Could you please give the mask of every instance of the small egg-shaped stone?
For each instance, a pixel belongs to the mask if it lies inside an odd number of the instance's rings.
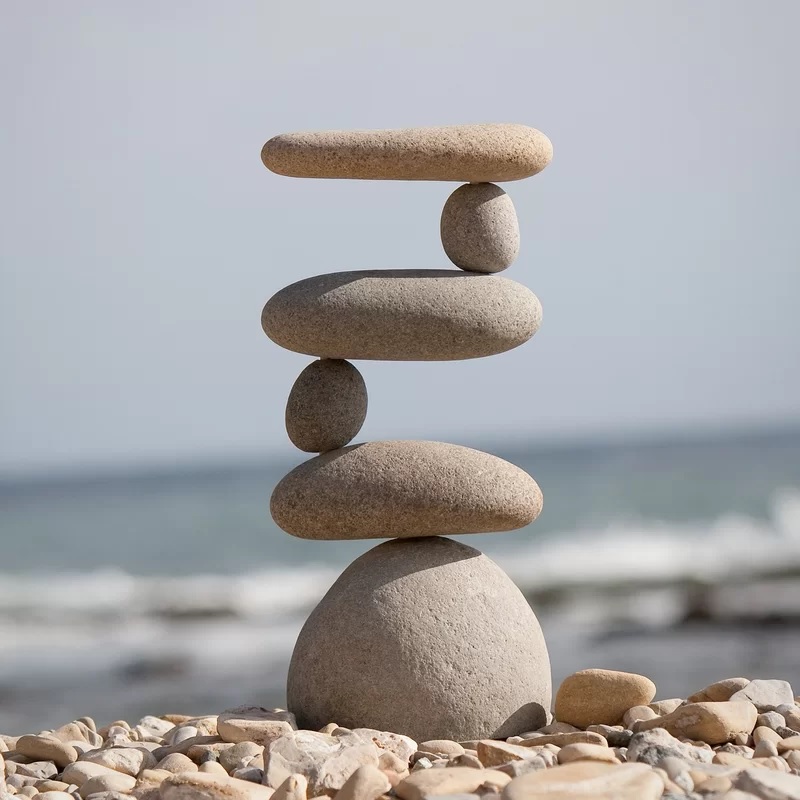
[[[464,270],[485,273],[494,273],[504,270],[513,263],[519,253],[520,237],[517,215],[511,199],[503,189],[492,183],[464,184],[454,191],[447,200],[443,209],[440,226],[442,244],[448,257],[455,265]]]
[[[287,402],[285,419],[287,432],[292,443],[302,451],[320,453],[344,447],[358,434],[366,417],[367,407],[367,392],[364,380],[358,369],[346,360],[336,359],[322,359],[312,363],[303,370],[293,385]]]

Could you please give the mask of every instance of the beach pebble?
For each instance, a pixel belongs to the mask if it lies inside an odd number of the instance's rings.
[[[310,364],[301,372],[292,387],[286,406],[285,423],[288,436],[294,445],[302,451],[321,453],[344,447],[358,434],[366,417],[368,400],[365,382],[357,368],[347,361],[339,359],[321,359]]]
[[[561,721],[554,721],[540,728],[536,733],[543,735],[547,735],[559,733],[563,733],[576,732],[582,729],[580,728],[568,723]]]
[[[768,727],[774,730],[781,728],[786,727],[786,721],[784,717],[775,711],[770,711],[758,715],[756,727]]]
[[[556,694],[554,712],[558,721],[570,723],[581,729],[593,724],[615,725],[621,723],[625,712],[636,706],[645,706],[652,701],[656,691],[655,684],[644,676],[625,672],[601,669],[587,669],[574,673],[563,680]]]
[[[800,735],[786,738],[777,743],[776,742],[779,752],[792,751],[796,751],[800,750]]]
[[[269,800],[275,794],[271,788],[229,777],[205,774],[199,772],[172,775],[160,784],[159,800]]]
[[[259,784],[263,784],[264,770],[255,766],[248,766],[239,768],[231,772],[231,777]]]
[[[684,743],[662,728],[657,728],[646,732],[636,733],[632,736],[627,749],[627,761],[632,762],[639,762],[653,766],[659,766],[666,757],[673,757],[689,762],[710,763],[714,755],[712,751]]]
[[[157,761],[153,754],[143,748],[126,747],[128,748],[111,748],[94,751],[81,757],[81,761],[99,764],[112,770],[136,777],[142,769],[150,769],[156,766]]]
[[[437,538],[394,540],[373,548],[348,566],[310,616],[298,637],[289,670],[288,701],[302,727],[314,729],[333,717],[347,726],[397,731],[416,740],[502,738],[541,726],[551,699],[549,658],[539,624],[522,594],[501,569],[479,551],[451,539]],[[458,681],[431,680],[431,675],[458,674]],[[427,622],[434,611],[436,624]]]
[[[504,270],[513,263],[519,253],[520,239],[519,227],[515,209],[510,197],[503,189],[491,183],[464,184],[455,190],[446,201],[441,215],[440,232],[443,247],[449,259],[461,269],[483,273],[494,273]]]
[[[79,794],[84,800],[92,794],[99,792],[115,791],[127,793],[131,791],[137,783],[136,778],[130,775],[119,772],[113,772],[106,775],[99,775],[90,779],[81,785],[79,789]]]
[[[323,358],[404,361],[443,361],[478,358],[508,351],[528,341],[540,327],[542,312],[538,299],[527,287],[507,278],[453,270],[373,270],[322,274],[296,282],[278,291],[265,305],[262,315],[262,330],[278,345],[292,351]]]
[[[53,761],[60,769],[77,760],[78,754],[75,748],[52,735],[25,735],[20,737],[16,744],[16,752],[35,761]]]
[[[754,750],[754,758],[766,758],[776,756],[778,755],[778,749],[776,743],[768,740],[761,740],[756,746]]]
[[[176,744],[201,735],[196,727],[187,724],[187,725],[176,726],[172,731],[165,736],[165,741],[169,744]]]
[[[273,492],[270,506],[273,519],[286,532],[301,538],[320,540],[343,540],[396,537],[406,538],[515,530],[535,520],[542,508],[542,494],[534,479],[518,467],[493,455],[458,445],[425,441],[372,441],[318,456],[298,466],[280,481]]]
[[[582,761],[524,775],[513,780],[503,791],[503,800],[556,800],[561,797],[570,800],[582,798],[589,800],[656,800],[661,797],[664,789],[664,781],[647,766],[642,764],[630,764],[616,765],[597,762]]]
[[[395,793],[403,800],[422,800],[427,797],[474,792],[482,787],[492,787],[501,788],[510,782],[511,778],[505,774],[492,769],[478,770],[466,767],[445,767],[438,769],[431,769],[414,772],[398,784],[395,788]]]
[[[426,752],[449,757],[462,755],[465,751],[464,747],[459,743],[451,740],[441,740],[429,740],[422,742],[418,745],[418,750]]]
[[[573,744],[583,743],[607,746],[607,742],[605,738],[599,734],[590,732],[580,731],[574,732],[550,734],[523,740],[522,745],[528,747],[533,746],[537,748],[552,745],[558,748]]]
[[[623,715],[623,724],[626,728],[633,729],[636,724],[643,721],[657,720],[659,715],[647,705],[637,705],[627,710]]]
[[[335,796],[335,800],[375,800],[381,795],[390,791],[392,787],[388,777],[379,769],[373,766],[365,765],[355,770]]]
[[[739,700],[751,702],[760,713],[772,711],[784,704],[793,702],[793,691],[791,685],[785,680],[753,680],[730,697],[732,701]]]
[[[797,800],[800,796],[800,776],[786,774],[766,769],[744,769],[733,781],[735,787],[740,790],[749,792],[765,800]]]
[[[723,679],[713,683],[686,698],[688,703],[703,702],[715,702],[728,701],[734,693],[745,687],[750,683],[750,679],[741,677]]]
[[[538,754],[533,748],[510,744],[496,740],[482,740],[478,742],[477,755],[482,767],[495,767],[516,760],[528,760],[537,758]]]
[[[587,726],[586,731],[597,733],[605,739],[610,747],[627,747],[633,732],[629,729],[624,728],[621,726],[610,726],[609,725],[593,725]]]
[[[58,774],[59,770],[52,761],[36,761],[25,764],[20,763],[15,765],[14,773],[26,777],[30,777],[42,780],[51,778]],[[0,777],[2,777],[2,761],[0,761]]]
[[[65,782],[76,785],[80,787],[89,780],[95,777],[109,775],[116,771],[106,766],[88,761],[78,761],[67,766],[61,774],[60,778]]]
[[[227,776],[228,774],[224,767],[219,762],[212,760],[208,760],[201,763],[198,768],[198,771],[204,773],[214,775]]]
[[[40,792],[37,797],[37,800],[76,800],[73,794],[64,791],[54,790],[47,790],[49,791]]]
[[[178,753],[174,753],[166,756],[157,763],[154,769],[163,770],[175,774],[183,772],[190,772],[197,771],[198,767],[188,756]]]
[[[666,730],[674,736],[699,740],[713,745],[729,742],[739,733],[749,734],[753,731],[758,714],[752,703],[746,702],[728,701],[726,702],[709,702],[688,704],[680,707],[668,715],[653,720],[636,723],[635,730],[642,731],[658,727]]]
[[[238,769],[246,767],[255,766],[262,769],[264,765],[263,755],[264,751],[264,746],[251,741],[239,742],[220,752],[219,757],[219,763],[230,773]]]
[[[264,746],[286,734],[290,733],[296,729],[296,722],[293,714],[287,711],[274,709],[270,710],[259,706],[244,705],[225,711],[219,715],[217,726],[220,737],[227,742],[251,742]]]
[[[595,744],[580,743],[564,746],[558,753],[557,758],[559,764],[564,764],[576,761],[600,761],[614,763],[620,763],[614,751],[608,747]]]
[[[305,730],[300,730],[279,738],[270,744],[265,755],[265,784],[276,789],[293,774],[303,774],[308,780],[310,796],[333,793],[339,790],[354,771],[364,765],[378,766],[378,753],[374,745],[351,733],[336,737]]]
[[[412,755],[418,750],[417,742],[407,736],[385,731],[368,728],[353,728],[350,732],[363,741],[372,743],[380,755],[384,752],[391,752],[407,764]]]
[[[261,157],[265,166],[273,172],[290,177],[389,180],[425,180],[471,182],[499,182],[523,179],[536,174],[546,167],[552,157],[552,145],[547,137],[536,129],[521,124],[491,123],[381,130],[337,130],[289,133],[272,137],[262,148]]]
[[[141,735],[146,736],[156,736],[163,739],[175,726],[173,722],[155,716],[149,715],[140,719],[134,730]]]
[[[302,774],[294,774],[285,779],[272,795],[273,800],[306,800],[307,795],[308,783],[306,777]]]
[[[671,713],[684,703],[683,699],[677,698],[655,701],[648,704],[648,707],[661,716]]]

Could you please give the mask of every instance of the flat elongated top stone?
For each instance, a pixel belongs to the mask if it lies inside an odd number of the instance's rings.
[[[323,540],[363,539],[397,537],[404,538],[513,530],[525,526],[537,517],[542,507],[542,494],[536,482],[520,468],[495,456],[459,445],[424,441],[379,441],[356,445],[332,451],[305,462],[286,475],[275,488],[271,500],[271,512],[276,523],[286,532],[301,538]]]
[[[276,344],[293,351],[324,358],[408,361],[442,361],[474,358],[497,354],[521,345],[534,335],[541,323],[541,306],[535,295],[525,286],[507,278],[453,270],[376,270],[333,273],[305,279],[279,290],[264,306],[261,327]]]
[[[523,179],[535,175],[547,166],[552,157],[552,144],[546,136],[534,128],[519,124],[471,124],[390,130],[301,132],[278,135],[269,140],[262,149],[262,161],[272,172],[291,177],[402,180],[429,180],[471,182],[497,182]]]

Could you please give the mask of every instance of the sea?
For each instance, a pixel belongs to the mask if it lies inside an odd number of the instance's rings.
[[[269,496],[280,477],[302,460],[300,454],[234,463],[196,463],[168,469],[88,472],[0,480],[0,732],[11,735],[48,728],[87,714],[102,723],[162,713],[206,714],[244,703],[282,707],[287,668],[294,641],[307,615],[350,560],[379,542],[311,542],[287,536],[269,518]],[[514,580],[537,612],[549,646],[554,682],[581,668],[601,667],[646,673],[657,683],[659,698],[682,697],[716,679],[735,676],[788,679],[800,695],[800,425],[769,430],[692,433],[555,445],[520,441],[489,442],[483,448],[521,466],[537,479],[546,500],[538,521],[518,532],[458,537],[492,557]]]

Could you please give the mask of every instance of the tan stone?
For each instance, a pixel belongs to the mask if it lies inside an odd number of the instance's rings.
[[[407,361],[445,361],[485,357],[510,350],[529,340],[540,327],[542,311],[538,299],[527,287],[503,277],[452,270],[374,270],[325,274],[299,281],[280,290],[264,305],[261,327],[276,344],[293,351],[326,358]]]
[[[256,706],[244,705],[221,712],[217,720],[217,730],[221,738],[227,742],[254,742],[260,745],[265,746],[288,733],[292,732],[297,726],[293,714],[287,711],[273,710]]]
[[[463,755],[466,749],[460,743],[450,740],[443,740],[429,740],[419,743],[418,747],[419,751],[428,752],[449,757]]]
[[[325,452],[346,446],[358,434],[366,417],[367,409],[367,390],[361,373],[348,361],[336,359],[321,359],[310,364],[300,373],[291,390],[286,406],[285,421],[288,436],[294,445],[305,452]]]
[[[414,538],[435,535],[455,535],[512,530],[523,527],[536,519],[542,508],[542,494],[534,479],[518,467],[498,457],[459,445],[421,441],[375,441],[348,447],[315,457],[295,468],[278,483],[271,497],[271,516],[284,531],[300,538],[333,540],[383,538]]]
[[[381,795],[390,791],[392,787],[389,779],[380,769],[366,764],[355,771],[335,795],[336,800],[375,800]]]
[[[495,770],[480,770],[467,767],[444,767],[446,768],[427,769],[414,772],[398,784],[395,788],[395,793],[403,800],[421,800],[432,796],[471,793],[484,786],[501,788],[511,781],[510,776]]]
[[[648,704],[648,707],[652,709],[657,715],[667,715],[675,710],[685,702],[682,699],[678,698],[656,701]]]
[[[441,216],[440,231],[443,247],[449,259],[461,269],[483,273],[494,273],[504,270],[513,263],[519,253],[520,239],[517,215],[510,197],[499,187],[490,183],[464,184],[454,191],[446,202]]]
[[[228,774],[224,767],[219,762],[210,760],[204,762],[199,765],[198,770],[199,772],[226,777],[228,776]]]
[[[306,777],[302,774],[292,774],[277,788],[272,796],[276,800],[306,800],[308,787],[308,782]]]
[[[565,746],[559,752],[557,758],[559,764],[564,764],[576,761],[588,760],[589,761],[600,761],[614,763],[620,763],[615,754],[614,750],[609,747],[595,744],[578,743]]]
[[[179,753],[175,753],[167,756],[157,763],[155,769],[162,770],[175,774],[186,772],[193,772],[198,771],[198,766],[187,756]]]
[[[33,760],[48,760],[53,762],[62,769],[78,759],[78,752],[73,746],[57,738],[53,735],[47,734],[45,735],[24,735],[19,737],[15,748],[16,752]]]
[[[664,786],[662,779],[645,764],[626,764],[616,765],[599,762],[581,761],[527,774],[516,778],[504,788],[502,796],[503,800],[591,800],[656,800],[661,797]]]
[[[734,693],[745,687],[750,683],[750,679],[741,677],[730,678],[715,682],[688,697],[686,701],[690,703],[703,702],[719,702],[728,701]]]
[[[38,800],[75,800],[74,795],[65,791],[57,790],[48,790],[43,792],[39,792],[36,796]]]
[[[64,768],[60,779],[70,784],[74,784],[80,787],[89,780],[95,777],[112,774],[114,770],[106,766],[87,761],[77,761]]]
[[[100,775],[92,778],[87,781],[80,787],[79,792],[81,798],[87,798],[92,794],[100,792],[115,792],[128,793],[133,789],[137,782],[136,778],[118,771],[114,771],[106,775]]]
[[[794,751],[800,750],[800,736],[794,736],[783,739],[776,743],[779,752]]]
[[[698,740],[714,745],[731,741],[739,733],[750,733],[754,728],[758,714],[752,703],[727,701],[728,702],[708,702],[688,704],[680,707],[670,714],[656,719],[637,723],[637,730],[641,731],[656,728],[664,728],[674,736]]]
[[[650,721],[659,718],[659,715],[647,705],[637,705],[624,712],[623,719],[623,725],[629,729],[633,729],[636,724],[640,722]]]
[[[793,702],[793,694],[791,686],[786,680],[752,680],[744,687],[731,696],[730,700],[740,700],[753,703],[759,713],[773,711],[780,706]]]
[[[172,777],[173,773],[160,769],[154,769],[152,770],[143,770],[137,778],[136,784],[130,793],[139,800],[160,800],[160,789],[161,783],[168,778]]]
[[[633,707],[650,703],[656,692],[655,684],[644,676],[617,671],[601,669],[587,669],[574,673],[563,680],[556,694],[554,710],[555,717],[562,722],[566,722],[582,729],[594,724],[616,725],[621,722],[626,711]]]
[[[173,775],[163,781],[160,786],[160,800],[270,800],[275,791],[268,787],[229,777],[225,777],[198,772]]]
[[[601,734],[591,732],[580,731],[576,732],[564,733],[546,735],[524,740],[519,745],[526,747],[542,747],[548,745],[554,745],[557,747],[563,747],[572,744],[578,744],[583,743],[590,744],[594,744],[607,747],[607,741]]]
[[[347,726],[392,730],[418,740],[441,738],[463,741],[479,738],[504,738],[542,725],[551,702],[549,660],[541,629],[527,602],[511,580],[486,556],[466,545],[442,537],[391,541],[373,548],[350,565],[311,614],[299,636],[289,670],[287,701],[302,728],[316,729],[331,718]],[[446,682],[436,676],[449,675],[456,676]]]
[[[501,182],[523,179],[536,174],[546,167],[552,157],[552,144],[544,134],[526,125],[491,123],[383,130],[336,130],[282,134],[267,141],[260,155],[265,166],[277,174],[293,177],[383,180],[426,180],[472,182]]]
[[[132,776],[136,776],[144,769],[153,769],[156,765],[156,759],[151,753],[142,748],[124,747],[126,748],[110,748],[93,751],[82,756],[80,760],[102,765],[116,771]]]
[[[478,742],[477,753],[478,758],[483,767],[495,767],[516,760],[529,760],[538,756],[532,747],[525,747],[496,740],[482,740]]]
[[[765,726],[759,726],[754,729],[752,733],[755,746],[764,741],[768,741],[776,744],[782,741],[782,737],[775,731]]]
[[[729,791],[732,787],[732,783],[731,779],[723,776],[718,776],[714,777],[711,777],[702,782],[702,788],[701,790],[703,794],[723,794]]]
[[[265,748],[261,745],[251,741],[241,741],[233,745],[219,754],[219,761],[228,772],[232,773],[236,770],[248,767],[256,767],[263,770],[264,764],[263,754]]]

